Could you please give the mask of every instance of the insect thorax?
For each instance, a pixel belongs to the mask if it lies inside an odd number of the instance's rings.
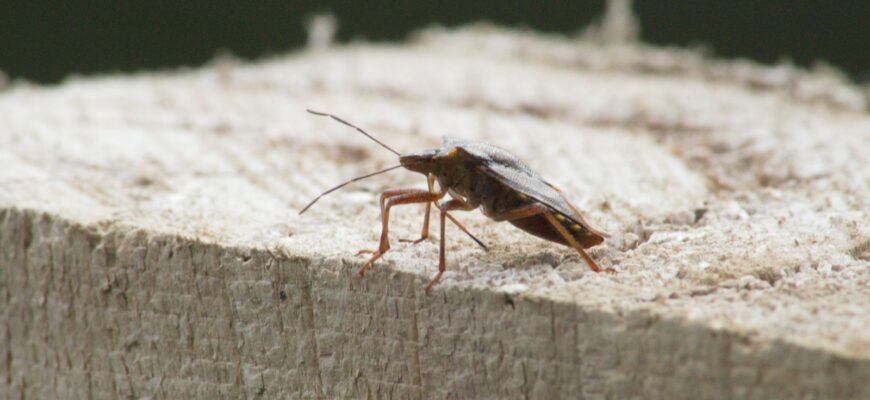
[[[460,195],[470,204],[481,207],[481,211],[486,215],[491,217],[495,215],[529,203],[531,199],[511,189],[497,180],[482,173],[475,169],[466,169],[462,175],[450,175],[443,177],[439,177],[439,184],[445,184],[453,196]]]

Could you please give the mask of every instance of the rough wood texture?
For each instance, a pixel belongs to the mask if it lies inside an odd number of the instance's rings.
[[[55,89],[13,85],[0,100],[0,398],[236,398],[371,398],[574,397],[601,398],[870,398],[870,161],[870,119],[862,93],[831,74],[707,60],[693,53],[631,45],[599,46],[592,43],[477,27],[449,32],[430,30],[409,44],[319,49],[248,66],[224,60],[201,70],[73,80]],[[393,214],[393,250],[362,280],[355,272],[364,260],[355,251],[377,245],[377,194],[386,187],[425,186],[421,176],[399,171],[368,180],[331,195],[302,217],[296,213],[314,195],[340,181],[396,162],[391,155],[341,125],[305,114],[305,107],[332,111],[367,128],[399,150],[436,146],[442,134],[485,139],[512,150],[562,189],[614,238],[591,252],[603,266],[618,269],[618,274],[593,274],[571,250],[531,238],[507,224],[492,224],[477,213],[455,214],[492,247],[485,253],[454,228],[448,228],[448,275],[430,296],[421,287],[436,272],[437,248],[434,239],[412,247],[396,239],[417,237],[422,217],[419,207],[398,208]]]

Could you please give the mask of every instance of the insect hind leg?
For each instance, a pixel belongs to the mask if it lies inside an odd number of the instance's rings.
[[[578,251],[584,260],[591,269],[596,272],[608,272],[612,273],[616,271],[611,268],[603,269],[599,266],[571,234],[556,218],[551,210],[547,207],[541,204],[536,203],[521,206],[511,210],[506,211],[492,217],[496,221],[507,221],[531,217],[539,215],[543,215],[556,231],[564,238],[568,245]]]
[[[615,273],[616,271],[612,268],[602,269],[577,241],[563,225],[559,222],[548,209],[543,214],[544,216],[553,226],[568,242],[571,247],[578,251],[590,268],[595,272],[602,272]]]

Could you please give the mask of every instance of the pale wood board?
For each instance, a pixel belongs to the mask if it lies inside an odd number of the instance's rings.
[[[312,50],[250,64],[221,60],[201,69],[74,79],[54,88],[15,83],[0,96],[0,398],[214,398],[218,396],[257,398],[518,398],[870,398],[870,118],[863,92],[831,74],[707,59],[695,53],[633,44],[604,46],[588,42],[477,26],[453,31],[428,30],[406,44],[349,46]],[[395,157],[346,127],[305,113],[306,108],[330,111],[362,126],[404,152],[438,146],[442,135],[482,139],[511,150],[566,192],[590,219],[614,235],[591,255],[617,274],[593,274],[570,249],[537,240],[506,224],[494,224],[476,212],[455,215],[491,247],[486,253],[453,227],[448,228],[448,275],[431,295],[421,290],[437,269],[437,236],[413,247],[397,240],[419,236],[421,207],[395,208],[391,226],[393,248],[364,279],[355,273],[366,259],[355,252],[375,247],[379,232],[377,197],[387,187],[426,187],[421,175],[395,171],[329,195],[303,216],[296,213],[314,196],[340,181],[396,163]]]

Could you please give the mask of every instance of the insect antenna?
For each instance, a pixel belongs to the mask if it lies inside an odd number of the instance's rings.
[[[398,165],[391,167],[359,177],[357,177],[342,183],[324,192],[315,198],[306,206],[298,213],[301,215],[308,209],[322,197],[343,187],[351,183],[393,170],[402,167],[402,165]]]
[[[312,114],[320,116],[324,116],[329,117],[336,121],[355,129],[372,140],[380,145],[398,156],[401,156],[401,154],[378,140],[368,133],[362,129],[334,115],[327,113],[315,111],[310,109],[306,109],[306,111]]]

